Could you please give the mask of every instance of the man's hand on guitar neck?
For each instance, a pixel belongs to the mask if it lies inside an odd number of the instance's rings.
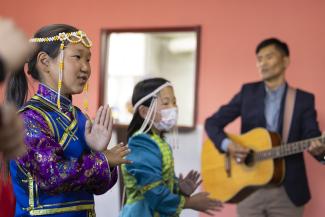
[[[320,141],[316,140],[317,141],[312,141],[308,149],[309,152],[313,155],[318,158],[318,157],[322,156],[321,157],[325,156],[325,145],[323,145]],[[321,160],[325,160],[325,159],[323,159]]]
[[[230,156],[234,158],[236,162],[240,164],[240,163],[244,163],[247,156],[250,151],[249,149],[241,146],[235,143],[232,142],[228,144],[227,150],[230,154]]]

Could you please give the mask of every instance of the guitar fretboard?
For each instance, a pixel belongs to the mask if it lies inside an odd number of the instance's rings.
[[[268,159],[272,159],[279,158],[295,154],[302,152],[308,148],[312,141],[318,141],[323,144],[325,143],[325,135],[318,137],[297,142],[285,144],[282,144],[281,146],[264,151],[254,153],[254,160],[256,161],[260,161]]]

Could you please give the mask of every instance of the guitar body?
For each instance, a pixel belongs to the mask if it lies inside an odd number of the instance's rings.
[[[230,171],[227,173],[225,164],[227,159],[226,154],[218,152],[212,141],[208,140],[203,144],[202,157],[202,174],[204,190],[210,193],[212,197],[228,203],[238,203],[259,187],[266,185],[270,183],[276,184],[280,184],[283,180],[285,172],[284,162],[283,158],[265,160],[256,162],[249,165],[236,163],[233,158],[229,158],[228,163],[230,166]],[[236,143],[257,152],[271,149],[274,147],[281,145],[281,140],[278,134],[272,133],[262,128],[256,128],[242,135],[236,135],[228,134],[229,138]]]

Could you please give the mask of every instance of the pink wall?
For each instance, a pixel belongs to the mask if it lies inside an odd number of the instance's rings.
[[[199,81],[199,123],[203,123],[204,119],[213,112],[222,104],[228,101],[239,88],[242,83],[259,79],[255,66],[254,48],[259,41],[267,37],[276,36],[288,42],[292,53],[292,62],[287,74],[290,84],[315,93],[318,112],[318,119],[323,129],[325,125],[325,93],[324,89],[325,49],[325,29],[324,25],[325,15],[325,1],[319,0],[308,1],[296,0],[275,0],[271,1],[259,0],[242,1],[228,0],[170,0],[156,1],[148,0],[126,1],[107,0],[87,1],[65,1],[61,0],[53,1],[24,1],[12,0],[1,3],[0,12],[1,16],[7,16],[12,18],[30,35],[41,26],[51,23],[68,23],[80,27],[88,33],[94,42],[92,65],[93,73],[90,88],[90,110],[92,115],[97,107],[99,74],[99,50],[100,28],[179,26],[190,25],[202,25],[201,59]],[[314,199],[307,205],[305,217],[319,217],[324,216],[322,207],[325,191],[322,185],[325,179],[325,169],[306,154],[310,186]],[[235,216],[234,207],[228,207],[217,216]],[[238,122],[229,128],[238,133]],[[76,102],[81,102],[79,97]]]

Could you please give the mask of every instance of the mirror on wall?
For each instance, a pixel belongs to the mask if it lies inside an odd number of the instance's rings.
[[[194,128],[196,121],[196,108],[197,84],[199,63],[200,27],[196,26],[192,27],[155,28],[141,29],[103,29],[101,35],[101,69],[100,104],[109,104],[112,109],[116,124],[124,126],[128,125],[132,117],[132,109],[131,100],[133,88],[137,82],[146,78],[157,77],[162,77],[171,81],[173,84],[179,110],[179,115],[178,126],[181,128]]]

